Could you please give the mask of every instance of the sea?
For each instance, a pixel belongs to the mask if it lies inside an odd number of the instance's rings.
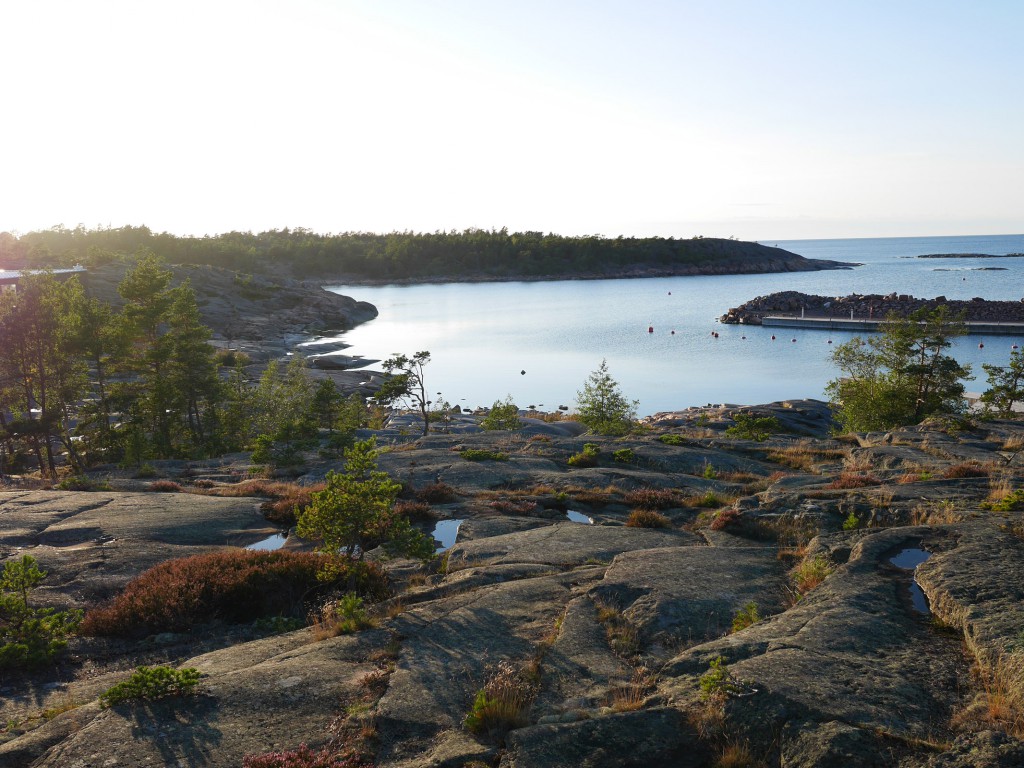
[[[395,353],[431,352],[424,378],[433,400],[472,409],[510,397],[521,408],[570,409],[588,377],[604,360],[624,395],[635,401],[640,416],[712,404],[758,404],[797,398],[823,398],[826,384],[840,375],[831,358],[832,351],[855,334],[825,330],[779,329],[720,324],[717,319],[731,308],[758,296],[788,290],[831,296],[894,292],[922,298],[1021,300],[1024,295],[1024,257],[919,259],[922,254],[977,253],[998,256],[1024,252],[1024,235],[910,238],[876,238],[761,241],[812,258],[861,263],[852,269],[798,273],[629,279],[368,286],[328,285],[330,290],[376,305],[380,316],[338,337],[351,346],[345,353],[379,361]],[[951,354],[974,369],[975,379],[966,383],[968,391],[983,391],[987,386],[982,364],[1006,365],[1013,344],[1024,345],[1024,338],[1004,336],[969,336],[957,339]]]

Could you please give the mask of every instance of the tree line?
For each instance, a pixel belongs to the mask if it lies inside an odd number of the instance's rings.
[[[195,293],[188,282],[171,288],[172,274],[152,252],[136,259],[117,288],[124,302],[120,311],[86,294],[76,277],[60,281],[51,273],[25,274],[17,290],[0,293],[0,473],[33,469],[56,479],[58,466],[66,462],[77,472],[97,463],[119,462],[135,465],[150,459],[207,457],[252,448],[269,463],[287,460],[324,426],[332,433],[342,421],[355,428],[368,418],[363,399],[344,400],[330,379],[314,383],[299,356],[286,366],[272,362],[257,380],[250,379],[244,354],[215,349],[209,342],[212,331],[201,323]]]
[[[468,229],[461,231],[320,234],[301,228],[251,232],[233,232],[197,238],[153,232],[146,226],[90,229],[58,226],[21,235],[0,232],[0,264],[17,267],[96,265],[147,249],[170,263],[211,265],[243,272],[282,271],[300,278],[324,277],[381,280],[434,277],[506,277],[567,276],[639,268],[663,269],[724,261],[769,253],[768,249],[753,243],[717,238],[605,237],[596,234],[571,237],[534,231],[514,232],[502,229]]]

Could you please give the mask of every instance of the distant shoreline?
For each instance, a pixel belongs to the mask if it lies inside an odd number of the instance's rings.
[[[1000,255],[996,253],[924,253],[913,258],[926,259],[1016,259],[1024,257],[1024,253],[1006,253]]]
[[[723,275],[774,274],[792,272],[803,272],[850,269],[863,265],[858,262],[847,262],[801,258],[801,262],[790,260],[769,263],[759,262],[739,262],[731,264],[714,264],[679,266],[670,268],[656,267],[640,267],[602,272],[537,275],[484,275],[478,274],[418,276],[403,278],[391,278],[373,279],[355,276],[343,276],[321,281],[324,285],[337,286],[363,286],[418,285],[464,283],[558,282],[584,280],[643,279],[654,278]]]

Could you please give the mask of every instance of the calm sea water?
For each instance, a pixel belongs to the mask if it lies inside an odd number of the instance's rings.
[[[639,401],[640,415],[712,403],[756,404],[791,398],[822,397],[826,383],[837,376],[829,352],[853,334],[781,329],[773,330],[717,324],[716,319],[730,308],[760,295],[786,290],[837,296],[853,293],[906,293],[925,298],[936,297],[1020,300],[1024,294],[1024,258],[920,260],[912,257],[929,253],[970,253],[1003,254],[1024,252],[1024,235],[1002,236],[765,241],[807,257],[862,262],[863,266],[850,270],[784,274],[579,281],[527,282],[368,287],[335,285],[329,289],[376,305],[380,317],[343,335],[352,353],[380,360],[395,352],[431,351],[427,385],[450,403],[473,407],[511,396],[520,407],[571,405],[587,377],[604,359],[626,395]],[[968,390],[983,390],[986,382],[979,363],[1006,364],[1012,343],[1024,344],[1024,339],[987,336],[958,339],[955,354],[963,362],[972,363],[980,379],[968,383]],[[1005,267],[1007,271],[981,271],[979,267]]]

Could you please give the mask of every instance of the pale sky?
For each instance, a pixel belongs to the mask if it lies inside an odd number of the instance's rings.
[[[1024,4],[1016,0],[804,0],[279,0],[0,0],[0,86],[3,96],[0,230],[140,225],[185,236],[300,226],[319,232],[463,229],[473,227],[579,234],[737,237],[745,239],[1024,233]]]

